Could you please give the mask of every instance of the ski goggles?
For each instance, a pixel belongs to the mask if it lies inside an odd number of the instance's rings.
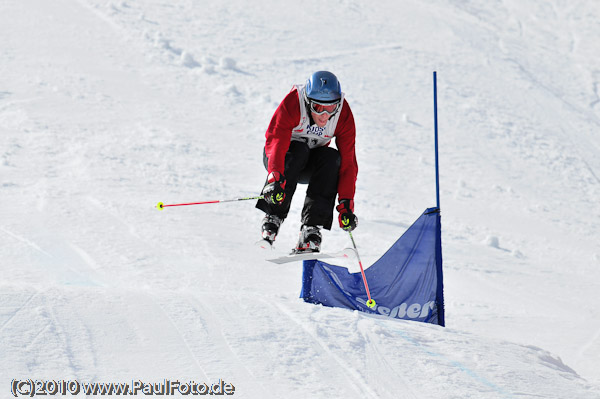
[[[333,103],[320,103],[310,99],[308,99],[310,110],[314,113],[318,115],[326,114],[331,115],[335,114],[339,109],[340,105],[340,101]]]

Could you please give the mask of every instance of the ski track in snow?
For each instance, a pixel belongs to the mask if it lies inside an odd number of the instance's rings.
[[[166,378],[212,383],[220,378],[237,386],[235,397],[462,398],[600,398],[600,314],[594,305],[600,279],[600,213],[593,205],[600,199],[598,56],[600,10],[595,0],[535,2],[383,1],[375,7],[353,1],[336,2],[336,17],[327,22],[334,35],[307,28],[321,2],[279,4],[263,1],[250,8],[241,1],[203,4],[183,1],[27,0],[0,4],[0,77],[0,190],[3,197],[0,256],[0,392],[7,392],[11,378],[77,379],[86,382],[161,381]],[[355,203],[361,223],[355,237],[365,265],[376,261],[434,199],[431,92],[431,71],[438,70],[442,225],[447,329],[305,304],[298,298],[302,264],[272,265],[249,244],[257,240],[261,216],[252,201],[157,211],[156,203],[219,199],[256,194],[266,178],[261,156],[265,129],[275,109],[290,87],[318,69],[330,69],[339,76],[357,122],[357,155],[360,167]],[[304,186],[299,186],[291,211],[279,234],[277,246],[285,251],[296,241]],[[348,236],[335,227],[323,233],[327,252],[348,246]]]
[[[195,352],[190,346],[190,342],[185,337],[181,330],[178,326],[181,322],[178,320],[174,320],[170,315],[172,310],[166,310],[163,306],[159,304],[158,306],[162,312],[165,317],[169,322],[171,329],[173,329],[179,337],[189,356],[191,357],[198,368],[202,373],[202,377],[208,380],[208,375]]]
[[[0,331],[4,329],[15,317],[18,313],[27,308],[28,305],[31,301],[38,293],[36,292],[31,295],[22,305],[18,305],[18,308],[15,310],[10,312],[7,319],[5,320],[0,328]]]
[[[376,381],[377,385],[381,386],[385,386],[387,381],[395,381],[395,388],[402,392],[406,398],[419,398],[419,393],[406,378],[404,373],[397,371],[393,364],[386,360],[385,349],[380,347],[376,340],[369,336],[370,335],[361,328],[360,331],[367,344],[365,352],[366,357],[365,370],[378,370],[370,374],[370,378]],[[386,395],[392,395],[395,393],[393,392],[386,392]]]
[[[223,373],[227,372],[231,373],[231,380],[236,381],[245,388],[242,389],[246,394],[251,396],[258,395],[266,390],[264,385],[253,374],[252,370],[242,361],[237,353],[231,346],[223,334],[222,315],[216,314],[211,308],[211,306],[204,305],[204,303],[210,304],[216,302],[211,296],[203,295],[202,296],[196,295],[192,296],[188,295],[185,299],[191,315],[198,320],[206,331],[207,335],[209,341],[207,345],[213,353],[212,359],[219,359],[218,362],[211,362],[210,367],[211,373],[206,375],[207,380],[214,380]],[[206,362],[205,356],[207,349],[205,348],[200,353],[200,357]],[[229,366],[235,366],[231,370]]]
[[[12,232],[8,230],[3,227],[0,227],[0,231],[1,230],[8,235],[13,238],[24,243],[43,254],[49,257],[52,257],[52,255],[45,251],[36,244],[30,240],[26,238]]]
[[[283,305],[279,303],[275,304],[276,308],[308,334],[315,343],[318,348],[317,352],[324,352],[333,359],[334,363],[336,364],[346,372],[346,383],[350,385],[354,388],[353,396],[362,397],[371,397],[376,398],[378,396],[369,385],[362,375],[353,367],[345,361],[341,359],[330,350],[328,344],[316,334],[308,328],[301,322]],[[268,302],[262,300],[263,304]]]

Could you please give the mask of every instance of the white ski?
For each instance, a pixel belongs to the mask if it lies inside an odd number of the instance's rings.
[[[282,264],[297,261],[307,260],[322,259],[341,258],[345,258],[356,257],[356,251],[352,248],[346,248],[341,251],[334,253],[309,252],[305,253],[295,254],[291,254],[279,257],[268,259],[267,260],[274,263],[278,264]]]

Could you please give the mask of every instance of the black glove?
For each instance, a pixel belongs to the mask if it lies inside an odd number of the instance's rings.
[[[339,200],[339,204],[336,208],[339,213],[339,222],[340,226],[343,230],[350,231],[354,230],[358,224],[358,220],[357,216],[353,212],[354,204],[354,200],[345,199]]]
[[[268,175],[267,182],[262,191],[263,196],[265,201],[270,204],[277,205],[281,205],[285,199],[285,187],[286,181],[284,176],[278,172],[272,172]]]

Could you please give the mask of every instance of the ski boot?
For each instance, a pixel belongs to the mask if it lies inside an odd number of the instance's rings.
[[[283,221],[283,219],[277,216],[273,215],[267,215],[263,218],[262,225],[262,236],[263,240],[267,241],[271,246],[275,239],[278,232],[280,226]]]
[[[297,246],[291,253],[295,254],[311,252],[320,252],[321,243],[322,239],[322,235],[320,231],[320,227],[316,226],[312,226],[302,225]]]

